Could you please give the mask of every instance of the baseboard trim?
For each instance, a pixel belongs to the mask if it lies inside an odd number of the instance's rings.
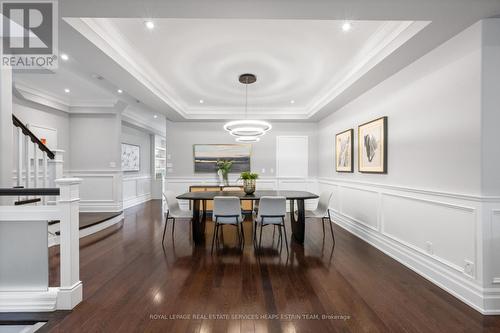
[[[0,312],[46,312],[55,311],[57,308],[57,301],[59,288],[48,288],[48,291],[18,292],[0,292]]]
[[[124,199],[123,204],[123,209],[131,208],[132,207],[143,203],[151,200],[151,193],[148,193],[143,195],[132,198],[126,199]]]
[[[486,290],[480,286],[450,270],[450,268],[445,266],[438,262],[434,262],[411,248],[399,243],[393,239],[387,237],[377,231],[360,224],[354,221],[338,212],[331,210],[332,214],[332,218],[336,224],[389,256],[452,295],[477,311],[484,315],[491,315],[500,314],[500,288],[497,290]]]

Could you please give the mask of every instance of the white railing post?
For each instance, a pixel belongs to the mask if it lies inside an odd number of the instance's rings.
[[[63,157],[64,151],[65,150],[56,149],[52,150],[55,156],[54,159],[52,159],[48,161],[50,168],[50,172],[51,178],[48,184],[49,187],[53,187],[51,186],[57,187],[57,186],[54,180],[63,178],[63,171],[64,161]],[[56,199],[53,197],[49,197],[47,203],[48,205],[55,204]]]
[[[22,173],[23,169],[22,164],[23,166],[23,147],[25,138],[21,128],[17,128],[18,134],[18,151],[17,172],[17,186],[21,186],[23,185],[23,181],[22,179],[23,175]]]
[[[28,136],[27,138],[26,136],[24,145],[25,149],[25,188],[29,188],[30,187],[31,169],[31,163],[29,153],[29,143],[31,142]]]
[[[39,168],[38,151],[38,147],[37,143],[33,143],[33,151],[34,169],[34,187],[37,188],[39,187],[38,181],[39,175]]]
[[[53,151],[55,155],[54,159],[49,161],[50,164],[53,171],[52,176],[53,174],[53,180],[55,180],[63,178],[63,174],[64,170],[63,168],[64,164],[64,160],[63,156],[64,154],[64,150],[56,149],[55,149],[51,151]]]
[[[48,188],[49,187],[48,178],[48,157],[46,152],[42,152],[43,156],[43,166],[42,170],[43,176],[43,186],[44,188]],[[47,196],[43,196],[43,204],[46,204],[47,200]]]
[[[57,309],[63,310],[64,309],[68,310],[73,308],[82,301],[82,283],[79,276],[79,185],[82,180],[78,178],[63,178],[54,180],[56,184],[60,189],[60,195],[57,204],[59,206],[61,215],[60,224],[60,286],[57,298]]]

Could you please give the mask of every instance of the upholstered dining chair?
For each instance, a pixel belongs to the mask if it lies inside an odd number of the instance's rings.
[[[258,245],[259,249],[261,248],[263,227],[271,224],[274,228],[279,226],[279,238],[282,247],[283,243],[282,239],[284,235],[284,241],[286,245],[287,253],[289,253],[287,236],[286,233],[285,221],[286,213],[286,198],[281,196],[262,196],[259,201],[259,208],[254,221],[255,225],[253,235],[254,244],[256,244],[257,239],[257,227],[260,227],[260,233]],[[283,234],[281,233],[283,228]]]
[[[214,243],[219,243],[219,227],[221,230],[224,225],[232,225],[237,227],[237,232],[240,246],[243,246],[244,242],[244,234],[242,221],[244,221],[242,214],[239,198],[234,196],[215,196],[214,199],[212,218],[214,222],[214,231],[211,249],[211,253],[213,253]]]
[[[325,234],[325,220],[328,220],[330,227],[333,243],[335,240],[332,223],[329,207],[330,202],[333,196],[333,193],[329,191],[325,191],[320,194],[318,204],[315,210],[311,211],[306,211],[305,218],[306,216],[306,221],[314,221],[310,219],[321,219],[322,223],[323,233],[323,237]]]
[[[180,208],[179,203],[173,191],[166,191],[163,195],[166,201],[166,208],[164,213],[165,217],[165,224],[162,239],[162,245],[164,244],[164,240],[167,227],[168,220],[172,220],[172,237],[174,234],[175,223],[176,219],[179,219],[187,220],[191,221],[193,212],[190,210],[184,210]]]

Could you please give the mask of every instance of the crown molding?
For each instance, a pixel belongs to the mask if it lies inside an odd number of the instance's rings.
[[[140,54],[132,47],[118,30],[107,20],[98,20],[91,18],[63,18],[66,22],[95,45],[140,82],[153,93],[169,105],[182,116],[186,118],[187,114],[185,112],[186,107],[182,102],[179,97],[175,96],[164,81]]]
[[[17,81],[14,82],[14,86],[17,91],[23,99],[52,108],[68,113],[70,108],[69,101],[65,99],[45,91],[35,88],[29,86],[23,83]]]

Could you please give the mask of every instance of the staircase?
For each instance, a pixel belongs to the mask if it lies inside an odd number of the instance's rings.
[[[63,177],[63,170],[62,151],[52,151],[20,120],[14,115],[12,115],[13,124],[17,130],[17,161],[15,161],[15,167],[16,171],[14,188],[21,189],[39,189],[55,187],[55,179],[59,179]],[[38,197],[33,193],[29,194],[29,191],[24,191],[22,196],[18,196],[16,201],[14,201],[14,205],[22,205],[55,204],[55,198],[52,196],[46,196]]]

